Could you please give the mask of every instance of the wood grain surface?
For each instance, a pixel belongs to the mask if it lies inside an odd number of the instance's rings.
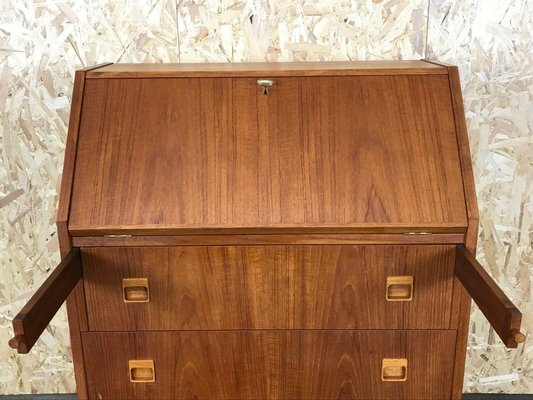
[[[82,278],[81,258],[79,249],[73,249],[63,258],[59,264],[32,296],[12,321],[14,334],[15,336],[9,342],[10,347],[17,349],[18,353],[24,354],[28,353],[67,298],[76,285]]]
[[[512,348],[517,348],[518,342],[522,342],[524,338],[520,331],[522,317],[521,313],[490,276],[476,259],[474,255],[463,246],[458,246],[456,260],[455,273],[472,298],[478,306],[507,347]]]
[[[474,178],[463,99],[458,67],[448,66],[449,82],[452,99],[456,129],[456,134],[459,146],[459,152],[463,185],[465,196],[468,225],[465,236],[464,245],[475,256],[477,246],[479,222],[479,215]],[[452,398],[456,400],[460,400],[462,396],[465,366],[471,308],[471,298],[467,291],[456,277],[454,292],[454,304],[460,304],[458,311],[459,319],[455,359]]]
[[[238,63],[187,63],[171,64],[167,63],[137,64],[121,63],[101,67],[89,73],[87,78],[138,78],[155,77],[160,78],[183,77],[221,77],[244,76],[317,76],[370,75],[432,74],[447,74],[446,68],[423,61],[406,61],[324,62],[314,62]]]
[[[424,229],[435,232],[463,232],[467,224],[455,129],[447,75],[398,76],[304,77],[276,79],[269,95],[264,97],[253,78],[198,79],[90,79],[86,83],[69,228],[73,235],[133,230],[138,234],[149,233],[222,232],[226,229],[245,232],[281,232],[285,229],[302,232],[399,232]]]
[[[79,132],[83,103],[86,73],[93,69],[105,66],[110,63],[104,63],[76,71],[72,95],[68,129],[59,197],[56,224],[61,256],[63,259],[72,249],[72,238],[68,229],[68,223],[71,202]],[[87,331],[87,316],[84,296],[83,283],[80,279],[66,300],[70,335],[70,346],[75,374],[77,398],[81,400],[87,399],[87,393],[83,352],[80,331]]]
[[[82,251],[89,329],[95,331],[239,329],[448,329],[455,316],[450,314],[454,274],[455,246],[272,246],[136,248],[89,248]],[[388,276],[414,276],[414,300],[407,302],[386,302],[386,281]],[[150,301],[146,303],[124,303],[122,291],[123,278],[148,278]]]
[[[377,244],[462,244],[464,240],[464,234],[434,234],[430,235],[424,234],[383,234],[369,233],[367,234],[304,234],[250,235],[231,235],[227,234],[219,235],[155,235],[149,236],[145,235],[117,236],[78,236],[72,238],[73,244],[78,247],[112,247],[161,246],[191,246],[222,245],[300,245]]]
[[[285,399],[412,399],[450,399],[455,331],[276,331],[101,333],[83,333],[83,343],[87,361],[89,395],[91,399]],[[408,362],[407,380],[403,382],[381,382],[381,364],[383,358],[406,358]],[[134,359],[153,360],[156,379],[154,383],[130,383],[128,375],[128,361]]]

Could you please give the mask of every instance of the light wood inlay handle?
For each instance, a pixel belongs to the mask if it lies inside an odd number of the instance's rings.
[[[123,296],[124,302],[128,303],[149,302],[150,300],[149,286],[147,278],[124,278],[122,281],[123,292]]]
[[[413,286],[414,280],[412,276],[388,276],[386,283],[386,301],[411,301],[413,297]]]
[[[381,377],[382,381],[391,382],[402,382],[407,380],[407,367],[408,363],[407,359],[382,359],[382,370]]]
[[[129,360],[128,364],[129,370],[129,374],[130,382],[135,383],[146,383],[155,382],[155,375],[154,360]]]

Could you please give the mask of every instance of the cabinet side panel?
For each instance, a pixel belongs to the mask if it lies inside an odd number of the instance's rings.
[[[65,152],[58,207],[57,222],[67,222],[69,217],[75,167],[79,133],[83,102],[83,96],[85,84],[86,72],[105,66],[111,63],[105,63],[82,70],[76,70],[72,98]],[[61,241],[70,241],[69,235],[60,237],[60,245],[64,245]]]
[[[75,76],[66,145],[58,207],[57,220],[57,228],[60,250],[62,259],[69,252],[72,246],[71,236],[68,231],[68,223],[77,149],[79,126],[81,117],[86,73],[87,71],[109,64],[106,63],[82,70],[76,71]],[[87,316],[84,297],[83,283],[80,281],[66,300],[71,342],[71,346],[77,390],[77,398],[82,400],[87,398],[87,391],[82,344],[80,332],[87,330]]]
[[[467,130],[459,75],[457,67],[449,67],[449,78],[452,100],[455,121],[457,140],[459,148],[459,155],[466,205],[468,224],[468,230],[465,244],[468,249],[475,253],[479,218],[476,192]]]
[[[67,226],[69,213],[76,154],[78,131],[83,99],[83,91],[85,80],[85,71],[76,71],[73,92],[65,154],[57,217],[57,229],[61,255],[62,259],[72,248],[71,239]],[[78,399],[87,399],[87,389],[82,345],[80,332],[83,321],[81,317],[85,316],[85,327],[86,325],[86,310],[79,307],[85,299],[81,280],[66,300],[71,343],[71,347]]]
[[[476,193],[465,117],[459,75],[457,67],[452,66],[448,67],[450,87],[454,113],[462,176],[466,205],[468,225],[465,237],[465,245],[471,252],[475,254],[477,241],[479,219]],[[454,302],[460,302],[453,383],[452,390],[452,399],[461,399],[463,386],[466,351],[468,340],[469,322],[471,306],[471,299],[468,293],[456,277],[454,285]]]

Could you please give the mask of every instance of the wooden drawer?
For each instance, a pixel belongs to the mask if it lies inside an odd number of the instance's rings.
[[[439,331],[233,331],[201,332],[83,333],[83,346],[86,360],[89,397],[95,399],[318,399],[450,399],[456,331],[451,330]],[[130,371],[130,360],[153,363],[153,372],[150,366],[145,370]],[[407,368],[394,371],[394,362],[407,363]],[[392,368],[387,366],[383,377],[383,362],[393,359]]]
[[[138,248],[94,248],[81,250],[89,329],[96,331],[247,329],[449,329],[452,318],[451,309],[455,253],[455,246],[411,245],[317,246],[250,246]],[[124,286],[129,284],[135,286],[129,298]]]

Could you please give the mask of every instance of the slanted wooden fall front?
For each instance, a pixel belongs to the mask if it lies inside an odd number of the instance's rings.
[[[63,261],[14,320],[15,337],[9,343],[21,353],[28,352],[68,294],[67,302],[79,399],[460,399],[462,386],[471,294],[507,346],[514,347],[525,338],[519,331],[521,314],[476,261],[477,207],[457,69],[425,61],[404,62],[260,64],[105,65],[77,72],[74,90],[58,218],[58,227]]]

